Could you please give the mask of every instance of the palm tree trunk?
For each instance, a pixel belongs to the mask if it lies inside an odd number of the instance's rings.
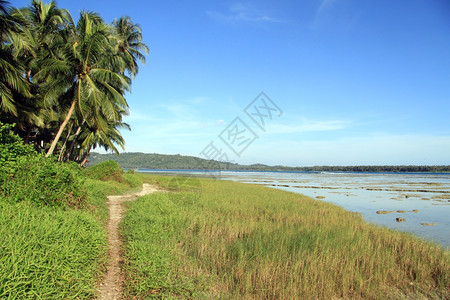
[[[76,133],[75,131],[74,137],[72,141],[70,146],[66,152],[65,159],[65,161],[70,160],[71,156],[73,157],[73,153],[75,145],[77,141],[77,140],[82,128],[82,126],[85,122],[85,120],[83,120],[83,121],[79,127],[78,126]]]
[[[53,154],[54,151],[61,135],[71,117],[72,114],[75,108],[76,100],[76,98],[75,97],[68,112],[65,119],[61,125],[49,149],[45,156],[46,157],[48,157]]]
[[[75,145],[77,141],[78,136],[81,130],[81,126],[80,125],[74,135],[74,137],[69,147],[66,152],[64,159],[66,161],[70,160],[71,156],[73,156],[73,153]]]
[[[28,124],[26,126],[26,134],[23,140],[24,144],[28,144],[31,134],[32,128],[32,126]]]
[[[87,166],[86,165],[86,162],[91,150],[91,146],[85,153],[81,162],[80,161],[80,166],[83,167]]]
[[[65,147],[66,149],[67,142],[70,136],[71,131],[73,127],[73,122],[71,122],[70,126],[67,133],[65,140],[60,152],[58,159],[58,161],[62,161],[63,156],[64,152]]]

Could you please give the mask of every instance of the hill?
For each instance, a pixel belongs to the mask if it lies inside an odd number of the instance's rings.
[[[115,154],[100,154],[93,151],[89,157],[89,165],[95,165],[106,160],[113,160],[118,162],[123,168],[138,169],[158,169],[165,170],[176,169],[215,170],[232,170],[265,171],[305,171],[328,172],[450,172],[450,165],[438,166],[420,166],[416,165],[400,166],[373,166],[369,165],[357,166],[322,166],[300,167],[276,166],[270,166],[263,164],[242,165],[234,163],[208,160],[192,156],[158,154],[154,153],[128,152],[123,153],[118,156]]]

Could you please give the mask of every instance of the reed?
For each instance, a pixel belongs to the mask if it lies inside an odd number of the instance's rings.
[[[128,278],[126,290],[128,297],[179,297],[241,299],[408,299],[445,299],[449,297],[449,252],[436,245],[419,239],[411,235],[365,223],[358,215],[331,204],[296,194],[254,185],[204,179],[182,179],[151,177],[150,180],[173,192],[149,195],[131,204],[122,228],[125,239],[125,262]],[[182,182],[176,187],[174,182]]]
[[[106,259],[106,237],[102,223],[94,214],[81,210],[65,210],[61,208],[39,207],[24,202],[12,204],[0,202],[0,299],[56,299],[93,298],[96,293],[96,285]]]

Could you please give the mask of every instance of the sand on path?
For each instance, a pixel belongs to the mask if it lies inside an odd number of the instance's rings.
[[[142,191],[126,195],[108,196],[109,218],[107,226],[109,250],[108,256],[109,258],[106,274],[98,289],[99,299],[104,300],[116,300],[121,299],[123,280],[123,276],[121,268],[122,258],[121,246],[122,244],[121,237],[119,231],[119,225],[124,216],[125,208],[123,204],[125,202],[134,200],[137,198],[157,191],[156,186],[144,183],[143,186]]]

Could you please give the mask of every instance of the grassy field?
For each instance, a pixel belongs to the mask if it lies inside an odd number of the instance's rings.
[[[449,299],[449,251],[444,251],[437,245],[428,243],[407,234],[390,230],[365,223],[358,214],[352,213],[334,205],[295,194],[254,185],[204,179],[191,179],[143,175],[137,174],[145,181],[157,184],[169,192],[148,195],[129,204],[129,210],[122,225],[122,232],[125,242],[126,298],[181,298],[204,299],[216,298],[225,299]]]
[[[72,193],[64,195],[61,191],[68,187],[56,176],[45,175],[47,182],[58,181],[58,186],[51,189],[49,185],[40,186],[39,176],[27,174],[21,169],[21,179],[26,177],[27,182],[5,183],[1,186],[1,192],[8,195],[0,198],[0,299],[95,299],[97,292],[97,284],[102,279],[107,259],[107,247],[106,234],[104,225],[108,217],[107,194],[119,194],[141,185],[140,179],[127,174],[122,174],[113,180],[107,178],[103,181],[86,177],[81,170],[75,169],[78,194],[82,200],[74,207],[70,201]],[[51,191],[57,205],[51,205],[35,197],[36,191]],[[53,168],[65,168],[65,165],[57,165],[51,162],[45,162],[34,166],[39,171],[50,165],[46,170]],[[24,197],[25,190],[32,196]],[[101,174],[105,170],[96,170]],[[64,205],[66,201],[71,205]]]

